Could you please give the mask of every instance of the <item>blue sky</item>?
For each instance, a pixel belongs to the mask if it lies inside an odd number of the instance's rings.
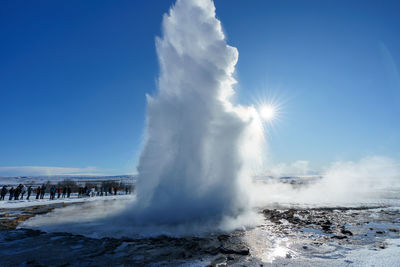
[[[155,0],[143,1],[0,1],[0,175],[29,174],[30,168],[20,166],[50,166],[49,174],[64,173],[71,167],[71,173],[95,173],[118,174],[135,172],[137,158],[140,151],[145,119],[145,94],[155,92],[158,68],[154,39],[160,32],[162,15],[174,1]],[[274,163],[307,160],[317,170],[336,160],[357,160],[365,156],[380,155],[400,159],[400,3],[396,1],[312,1],[216,0],[217,16],[222,22],[229,44],[238,48],[239,54],[236,76],[238,81],[236,101],[241,104],[253,104],[269,94],[284,103],[280,118],[269,135],[269,156]]]

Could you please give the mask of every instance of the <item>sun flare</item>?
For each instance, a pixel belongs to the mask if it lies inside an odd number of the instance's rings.
[[[272,105],[264,105],[260,107],[259,112],[260,115],[263,120],[268,121],[272,121],[276,116],[276,108]]]

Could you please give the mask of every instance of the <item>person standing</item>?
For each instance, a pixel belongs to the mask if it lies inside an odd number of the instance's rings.
[[[70,197],[71,191],[72,193],[71,187],[68,187],[67,190],[67,198],[71,198]]]
[[[15,190],[14,187],[11,187],[10,191],[9,192],[9,200],[12,200],[13,196],[14,198],[14,194]]]
[[[62,192],[62,198],[65,198],[66,197],[67,189],[64,185]]]
[[[95,195],[95,189],[93,186],[90,190],[90,194],[89,192],[90,196],[90,197],[94,197]]]
[[[14,200],[19,200],[19,196],[21,192],[21,185],[17,186],[14,192]]]
[[[36,199],[39,199],[39,197],[41,193],[41,188],[39,185],[36,189]]]
[[[7,193],[7,189],[5,185],[2,187],[2,188],[0,196],[0,200],[4,200],[5,197]]]
[[[88,186],[85,185],[83,194],[86,196],[90,196],[90,192]]]
[[[46,186],[44,185],[42,185],[41,192],[40,191],[41,196],[40,194],[40,199],[44,199],[44,197],[46,190]]]
[[[23,200],[23,197],[27,190],[26,186],[25,185],[21,185],[20,189],[21,187],[21,200]]]
[[[32,190],[32,186],[29,186],[27,190],[27,198],[25,199],[29,200],[31,194],[33,189]]]
[[[56,189],[54,185],[50,188],[50,199],[53,200],[54,200],[56,192]]]
[[[62,191],[61,187],[58,187],[57,191],[58,195],[57,199],[58,198],[59,199],[61,195]]]

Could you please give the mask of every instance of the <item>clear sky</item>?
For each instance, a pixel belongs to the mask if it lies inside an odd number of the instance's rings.
[[[155,92],[158,69],[154,40],[160,33],[162,16],[173,2],[168,0],[124,1],[57,1],[47,0],[37,1],[6,0],[0,2],[0,175],[40,174],[41,169],[21,166],[51,166],[50,173],[90,173],[121,174],[134,172],[141,145],[145,119],[145,94]],[[270,159],[274,162],[290,163],[299,160],[309,161],[312,167],[318,169],[336,160],[357,160],[365,156],[380,155],[400,159],[400,1],[313,1],[215,0],[218,17],[222,22],[229,44],[238,48],[239,54],[236,76],[238,81],[236,102],[249,105],[271,95],[283,103],[281,116],[268,137]]]

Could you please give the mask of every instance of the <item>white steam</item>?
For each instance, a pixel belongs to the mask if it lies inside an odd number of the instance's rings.
[[[348,201],[362,199],[388,197],[387,193],[392,189],[399,189],[400,183],[400,163],[390,158],[378,156],[364,158],[357,162],[337,162],[331,165],[324,175],[324,178],[309,188],[309,191],[313,191],[313,197],[328,200],[339,200],[343,199]]]
[[[375,202],[376,203],[383,201],[387,203],[387,199],[400,199],[400,162],[387,157],[377,156],[363,158],[356,162],[351,161],[347,162],[335,162],[321,174],[321,178],[310,181],[308,185],[295,185],[277,180],[272,180],[265,182],[259,182],[253,191],[252,198],[255,206],[261,206],[273,203],[324,205],[357,205],[361,203]],[[301,183],[307,182],[306,178],[301,178],[297,181]]]
[[[234,93],[233,86],[236,82],[232,75],[238,58],[238,52],[236,48],[227,45],[220,21],[215,16],[215,6],[211,0],[178,0],[171,9],[169,15],[164,15],[162,27],[163,36],[156,39],[156,44],[160,67],[158,90],[154,97],[147,96],[147,125],[145,145],[142,151],[138,167],[137,203],[133,209],[133,219],[137,223],[174,223],[235,214],[247,205],[246,187],[250,181],[249,171],[260,162],[263,137],[262,126],[254,108],[235,106],[230,102],[230,98]]]
[[[298,160],[290,164],[285,163],[281,163],[270,166],[268,170],[268,174],[274,177],[295,176],[303,176],[312,173],[312,171],[309,165],[309,161],[303,160]]]
[[[215,6],[212,0],[177,0],[176,4],[171,8],[169,14],[164,15],[162,26],[162,37],[155,40],[160,67],[160,73],[157,93],[153,96],[147,96],[147,123],[145,135],[145,142],[138,165],[138,179],[136,200],[128,204],[115,215],[109,216],[100,209],[101,219],[93,223],[81,219],[73,226],[61,216],[50,220],[54,214],[50,214],[43,220],[33,218],[24,224],[47,230],[65,229],[86,234],[96,228],[96,233],[108,233],[114,236],[136,234],[162,234],[179,235],[193,233],[198,234],[218,230],[233,230],[235,227],[254,224],[248,191],[251,186],[251,178],[261,165],[264,137],[262,123],[255,108],[235,105],[230,101],[234,93],[233,86],[236,82],[233,75],[238,58],[238,52],[236,48],[227,45],[220,21],[215,16]],[[91,205],[85,213],[98,213],[99,205]],[[79,211],[82,207],[71,207],[69,211]],[[90,218],[100,218],[96,214]]]

